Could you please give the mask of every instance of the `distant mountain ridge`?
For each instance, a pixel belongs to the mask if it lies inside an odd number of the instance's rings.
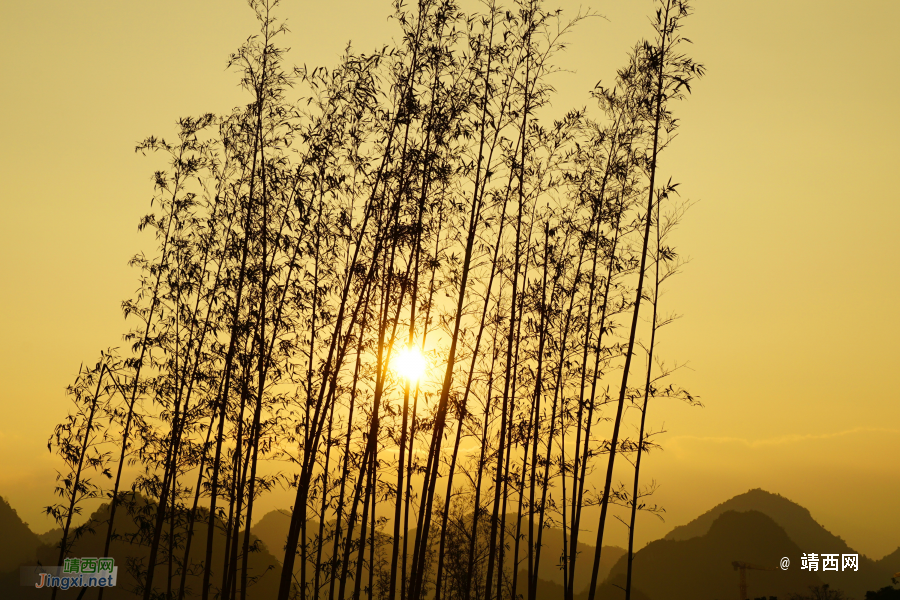
[[[895,551],[885,556],[876,563],[883,569],[892,573],[900,572],[900,546]]]
[[[778,525],[799,548],[799,552],[793,555],[787,555],[791,562],[791,570],[800,568],[801,553],[816,553],[859,554],[859,572],[818,570],[818,577],[833,588],[842,589],[852,597],[863,598],[867,590],[876,590],[890,583],[890,565],[896,563],[900,569],[900,549],[877,562],[854,550],[840,537],[831,533],[816,521],[807,509],[780,495],[757,488],[734,497],[716,506],[685,525],[676,527],[662,539],[670,541],[686,541],[706,535],[717,520],[727,512],[745,513],[749,511],[757,511],[765,515]]]
[[[2,543],[0,543],[0,572],[10,571],[29,561],[33,561],[38,548],[41,544],[40,540],[21,519],[5,498],[0,497],[0,533],[2,533]]]
[[[541,560],[539,572],[543,592],[540,598],[549,598],[553,596],[554,584],[562,590],[563,572],[558,566],[563,547],[563,536],[561,530],[551,528],[544,531],[542,538]],[[284,548],[291,517],[290,512],[283,510],[272,510],[264,515],[255,525],[251,526],[251,533],[260,539],[272,554],[280,559],[284,553]],[[579,542],[575,573],[575,590],[576,594],[587,588],[590,582],[595,546]],[[598,574],[601,582],[621,556],[625,554],[626,550],[617,546],[603,546]],[[307,524],[307,535],[311,539],[318,535],[319,522],[311,519]],[[507,515],[507,530],[510,534],[514,531],[516,514]],[[432,532],[432,542],[436,543],[440,532]],[[408,534],[411,541],[414,537],[416,530],[412,529]],[[510,559],[512,551],[506,553],[506,562]],[[524,585],[525,578],[520,577],[519,586]],[[295,570],[299,570],[301,562],[297,561]],[[314,569],[314,564],[308,564],[308,569]],[[520,552],[524,553],[524,545]]]
[[[49,599],[49,590],[20,585],[18,567],[24,565],[57,565],[59,561],[59,549],[56,545],[61,537],[61,530],[54,529],[39,537],[29,530],[7,503],[0,501],[0,554],[14,550],[18,553],[12,563],[6,562],[0,576],[0,600],[12,600]],[[114,558],[119,569],[117,586],[105,591],[104,598],[110,600],[133,600],[138,597],[133,592],[137,586],[131,566],[146,563],[149,554],[147,545],[141,542],[138,524],[129,516],[129,507],[146,517],[155,514],[155,505],[137,494],[131,502],[121,504],[117,514],[115,531],[117,535],[111,543],[109,555]],[[279,574],[272,569],[279,562],[264,549],[249,555],[248,571],[255,582],[248,589],[248,600],[266,600],[277,595]],[[68,556],[101,557],[103,553],[109,515],[109,504],[103,504],[89,516],[84,535],[77,540]],[[205,516],[201,514],[195,527],[191,561],[195,566],[203,557],[207,534]],[[220,580],[224,561],[224,527],[220,520],[215,530],[216,543],[213,554],[213,572],[216,584]],[[187,578],[187,591],[194,592],[202,586],[202,574],[195,567]],[[167,571],[163,565],[157,572],[156,587],[165,590]],[[180,574],[172,577],[175,592],[180,584]],[[184,535],[184,528],[178,526],[175,535]],[[59,594],[62,599],[75,596]],[[53,544],[41,543],[42,538]]]
[[[842,538],[831,533],[814,520],[809,510],[780,495],[756,488],[732,498],[716,506],[687,524],[676,527],[663,538],[671,540],[683,540],[704,535],[718,516],[727,511],[744,512],[754,510],[764,513],[785,530],[789,537],[802,548],[807,548],[804,552],[817,552],[813,548],[828,547],[828,551],[851,552],[850,548]]]
[[[740,574],[733,569],[732,562],[737,561],[758,564],[771,570],[748,572],[750,598],[774,596],[784,598],[793,593],[799,594],[807,591],[809,586],[823,583],[818,574],[800,570],[799,566],[800,547],[768,516],[758,511],[743,512],[727,511],[719,515],[703,535],[686,539],[663,539],[652,542],[635,554],[633,583],[654,600],[693,600],[697,598],[737,598]],[[624,557],[614,566],[606,583],[624,586],[628,557]],[[797,557],[797,564],[785,571],[778,568],[779,560],[784,556]]]
[[[860,554],[858,572],[801,571],[799,558],[803,552],[857,554],[846,542],[817,523],[808,510],[782,496],[755,489],[725,501],[635,553],[632,600],[680,600],[736,597],[739,575],[730,564],[734,561],[756,563],[773,570],[748,572],[750,597],[775,596],[783,600],[791,593],[806,593],[808,586],[826,583],[845,592],[845,597],[862,600],[868,591],[889,587],[891,575],[900,571],[900,548],[876,562]],[[18,586],[17,566],[24,564],[54,564],[59,550],[52,547],[62,534],[58,528],[36,536],[6,501],[0,498],[0,598],[20,599],[46,597],[36,590]],[[251,527],[251,533],[266,546],[252,555],[253,571],[263,576],[250,597],[265,598],[273,593],[290,515],[285,511],[271,511]],[[562,531],[550,529],[544,531],[538,592],[539,600],[562,599],[562,575],[557,566],[562,547]],[[622,548],[604,546],[597,600],[622,600],[628,558]],[[594,547],[580,543],[576,581],[576,600],[586,600]],[[102,525],[79,541],[78,552],[97,556],[105,529]],[[111,592],[110,600],[133,598],[126,590],[134,583],[126,573],[122,587]],[[110,555],[123,556],[135,553],[135,547],[117,540]],[[109,508],[103,504],[89,519],[103,525]],[[197,530],[196,549],[205,546],[204,525]],[[777,567],[781,557],[788,557],[792,563],[786,572]],[[308,521],[309,537],[318,535],[318,521]],[[213,564],[221,565],[221,543],[217,543]],[[135,527],[123,521],[116,526],[122,533]],[[507,515],[508,527],[515,522],[515,515]],[[196,591],[198,582],[192,576],[190,588]],[[524,574],[519,575],[519,587],[524,586]]]

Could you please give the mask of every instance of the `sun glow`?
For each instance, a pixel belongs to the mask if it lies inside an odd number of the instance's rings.
[[[419,381],[425,372],[427,364],[426,359],[418,347],[405,347],[400,350],[394,361],[394,369],[405,379],[412,383]]]

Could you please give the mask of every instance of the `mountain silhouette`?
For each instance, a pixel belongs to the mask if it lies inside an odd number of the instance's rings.
[[[263,516],[256,524],[251,526],[251,533],[261,540],[271,554],[277,557],[283,557],[286,540],[291,518],[290,512],[283,510],[273,510]]]
[[[684,526],[677,527],[664,538],[647,544],[634,558],[633,600],[670,600],[736,597],[740,576],[731,565],[736,560],[778,569],[773,571],[748,571],[749,597],[772,596],[786,598],[793,593],[806,594],[810,586],[826,583],[851,598],[864,599],[868,590],[880,590],[890,583],[890,575],[900,570],[900,548],[876,562],[860,555],[859,572],[821,571],[813,573],[799,569],[802,553],[856,553],[841,539],[821,527],[806,509],[783,497],[760,490],[752,490],[720,504]],[[14,600],[47,597],[45,591],[19,585],[18,566],[30,564],[55,565],[58,561],[59,528],[36,536],[6,501],[0,498],[0,598]],[[248,590],[249,599],[262,600],[276,596],[283,547],[290,521],[288,511],[270,511],[251,528],[251,540],[259,540],[259,551],[249,554],[250,574],[259,578]],[[109,600],[132,599],[135,580],[125,559],[130,556],[135,565],[145,565],[148,547],[141,540],[140,523],[155,512],[155,505],[136,495],[129,511],[124,504],[117,513],[117,535],[109,554],[117,558],[119,585],[104,596]],[[558,567],[563,545],[562,531],[548,528],[544,531],[537,595],[540,600],[563,599],[562,572]],[[627,562],[623,548],[604,546],[599,574],[598,600],[622,600]],[[109,508],[105,503],[89,517],[86,530],[68,556],[101,556]],[[586,600],[594,552],[591,545],[580,544],[575,577],[576,600]],[[217,594],[224,557],[224,524],[219,521],[213,558],[213,581]],[[191,560],[195,565],[202,560],[206,542],[206,516],[202,513],[196,524]],[[452,562],[468,551],[466,539],[448,535],[448,561]],[[518,591],[524,594],[527,576],[524,542],[520,545]],[[201,585],[202,571],[188,576],[188,590],[196,593]],[[379,534],[376,555],[390,551],[389,536]],[[516,515],[507,515],[507,542],[514,541]],[[306,536],[312,541],[318,536],[319,522],[310,520]],[[157,585],[166,587],[167,563],[158,567]],[[505,570],[511,576],[513,547],[510,542],[504,561]],[[446,584],[460,575],[449,565],[444,573]],[[432,531],[430,553],[436,553],[440,531]],[[787,571],[777,568],[782,557],[788,557],[792,563]],[[487,539],[487,518],[479,528],[479,538]],[[464,526],[469,517],[455,516],[455,524]],[[436,575],[433,559],[429,559],[431,582]],[[307,578],[312,579],[315,565],[308,563]],[[173,586],[176,591],[181,576],[173,575]],[[176,527],[176,534],[184,535],[183,528]],[[407,536],[414,540],[415,528]]]
[[[39,539],[21,519],[5,498],[0,497],[0,532],[2,532],[2,543],[0,543],[0,572],[11,571],[24,564],[31,564],[35,559],[37,550],[41,543]]]
[[[891,573],[895,573],[900,572],[900,546],[895,551],[887,555],[875,563],[886,572]]]
[[[563,548],[563,535],[560,529],[545,529],[542,539],[541,562],[538,575],[538,598],[563,598],[563,571],[558,567]],[[273,510],[263,516],[251,529],[252,534],[258,537],[273,555],[281,560],[291,518],[290,513],[284,510]],[[575,594],[585,590],[589,586],[595,546],[579,543],[575,574]],[[612,567],[626,551],[618,546],[604,546],[598,572],[600,581],[606,578]],[[520,545],[520,573],[517,584],[518,591],[524,594],[527,589],[527,564],[525,560],[525,539]],[[311,541],[318,535],[319,521],[309,520],[307,528],[307,536]],[[516,515],[510,512],[507,516],[507,532],[510,539],[515,529]],[[505,553],[504,562],[506,568],[511,570],[513,549],[511,540],[509,550]],[[431,532],[430,539],[436,550],[440,535],[439,530]],[[417,531],[412,528],[407,535],[411,547]],[[308,563],[308,577],[312,576],[315,563]],[[379,548],[375,554],[386,555],[388,548]],[[299,574],[300,560],[295,563],[295,572]],[[483,546],[487,546],[487,539],[482,530]],[[471,525],[471,513],[466,519],[469,529]],[[327,544],[325,555],[329,554],[331,545]],[[436,577],[436,572],[432,572],[432,578]]]
[[[821,561],[819,566],[818,577],[833,589],[841,589],[851,597],[863,598],[866,591],[879,589],[890,582],[890,575],[900,568],[900,564],[891,572],[888,565],[900,562],[900,549],[877,563],[853,549],[840,537],[831,533],[816,521],[808,510],[782,496],[759,489],[753,489],[718,505],[687,524],[673,529],[664,539],[669,540],[686,540],[704,535],[719,516],[728,511],[744,512],[753,510],[765,514],[785,531],[788,536],[799,548],[799,552],[791,555],[785,554],[791,561],[791,570],[801,568],[801,553],[859,554],[859,571],[822,571]]]
[[[120,504],[116,514],[116,535],[112,541],[108,555],[114,558],[119,569],[117,585],[104,592],[104,600],[134,600],[136,585],[133,569],[145,569],[149,554],[146,542],[148,519],[155,517],[156,505],[136,494],[126,503]],[[278,562],[264,547],[248,555],[248,574],[255,579],[248,587],[248,599],[265,600],[277,596],[280,570]],[[70,557],[101,557],[103,553],[109,515],[109,504],[102,504],[87,520],[84,533],[65,554]],[[206,514],[201,513],[194,527],[191,555],[192,569],[188,577],[186,589],[198,596],[202,581],[202,571],[197,566],[204,558],[207,535]],[[4,600],[24,600],[34,598],[49,598],[49,590],[19,585],[18,568],[13,568],[0,576],[0,597]],[[60,530],[52,530],[41,537],[56,541],[53,546],[39,543],[38,537],[29,531],[37,544],[24,562],[28,564],[57,565],[59,561],[59,548],[55,544],[61,536]],[[214,595],[217,594],[224,562],[224,524],[219,520],[215,531],[216,537],[212,559]],[[163,592],[167,586],[168,566],[164,553],[157,568],[154,587]],[[173,591],[177,594],[181,576],[176,570],[172,577]],[[59,599],[75,598],[79,590],[58,593]],[[178,525],[175,530],[176,536],[183,539],[186,529]],[[8,547],[5,528],[2,547]],[[181,551],[176,549],[175,555],[180,561]],[[0,505],[0,519],[5,509]]]
[[[61,539],[63,531],[62,528],[54,528],[42,534],[38,534],[37,536],[41,544],[50,546],[54,546],[58,544]]]
[[[793,593],[805,593],[809,586],[822,584],[819,575],[799,569],[800,547],[771,518],[759,511],[726,511],[715,518],[704,535],[687,539],[663,539],[652,542],[635,554],[633,565],[633,583],[654,600],[692,600],[698,598],[736,598],[739,590],[739,574],[732,565],[733,561],[753,563],[776,570],[768,571],[748,570],[749,597],[772,596],[784,598]],[[626,557],[622,557],[612,570],[607,584],[619,580],[623,586],[627,567]],[[799,558],[787,571],[778,568],[780,559],[785,556]]]
[[[563,571],[559,566],[563,550],[563,532],[559,529],[545,529],[542,538],[541,561],[539,569],[539,579],[562,586],[564,582]],[[590,585],[591,575],[595,551],[595,546],[579,542],[574,578],[574,590],[576,594],[584,590]],[[598,573],[598,581],[603,581],[620,558],[626,553],[626,549],[616,546],[604,546],[601,555]],[[539,598],[544,597],[539,594]]]

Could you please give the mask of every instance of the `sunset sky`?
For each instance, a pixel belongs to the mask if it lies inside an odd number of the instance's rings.
[[[682,129],[660,164],[663,176],[679,182],[682,197],[696,201],[673,238],[679,252],[691,260],[663,297],[661,309],[684,317],[660,333],[664,359],[690,363],[675,379],[703,401],[705,408],[659,402],[648,415],[664,451],[649,455],[646,474],[661,486],[652,500],[667,508],[665,524],[648,516],[637,522],[639,547],[735,495],[759,486],[804,505],[823,526],[876,560],[900,545],[900,398],[896,378],[900,356],[900,193],[898,187],[900,124],[900,1],[874,0],[846,3],[803,0],[749,2],[698,0],[682,34],[694,41],[687,51],[709,71],[686,100],[674,106]],[[252,12],[241,1],[71,2],[40,0],[0,3],[0,42],[3,76],[0,118],[0,404],[0,492],[37,533],[54,526],[41,508],[53,502],[54,474],[62,464],[47,451],[47,438],[70,409],[64,392],[83,362],[95,361],[100,349],[123,345],[120,303],[138,287],[137,272],[125,264],[136,252],[154,250],[152,236],[137,232],[138,219],[149,211],[153,171],[164,166],[159,158],[136,155],[132,148],[147,135],[173,136],[177,117],[225,111],[248,101],[225,60],[256,28]],[[650,0],[608,0],[590,4],[567,0],[558,2],[566,17],[591,8],[602,16],[581,21],[556,63],[565,69],[552,80],[558,91],[547,119],[592,103],[588,93],[598,80],[611,82],[629,47],[650,33]],[[364,53],[388,43],[398,34],[387,1],[337,0],[326,3],[286,1],[278,11],[290,27],[288,63],[331,66],[349,41]],[[267,495],[258,513],[290,505],[289,493]],[[616,522],[609,529],[608,543],[626,544],[625,529]]]

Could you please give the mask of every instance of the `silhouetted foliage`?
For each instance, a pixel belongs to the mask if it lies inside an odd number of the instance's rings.
[[[567,19],[538,0],[485,3],[481,12],[465,13],[454,0],[393,3],[401,41],[368,55],[347,50],[335,69],[287,69],[283,63],[288,28],[273,16],[278,0],[250,0],[260,28],[230,59],[250,100],[227,115],[179,119],[176,141],[150,136],[136,150],[165,156],[169,165],[156,174],[152,211],[139,224],[158,240],[156,254],[135,256],[141,284],[134,298],[123,303],[130,353],[105,369],[86,372],[73,388],[79,412],[57,429],[57,447],[73,475],[61,475],[64,504],[50,509],[65,528],[60,557],[70,550],[68,524],[82,501],[108,496],[104,552],[122,536],[115,513],[121,505],[137,525],[130,540],[147,548],[131,566],[143,599],[197,596],[245,600],[254,580],[247,562],[257,548],[248,531],[259,497],[279,485],[295,491],[284,547],[278,598],[503,598],[519,593],[533,600],[552,588],[571,600],[584,585],[591,600],[598,586],[605,519],[611,501],[635,510],[658,510],[642,501],[637,472],[631,494],[612,480],[618,453],[636,462],[652,446],[643,420],[651,397],[696,398],[661,379],[671,372],[653,353],[656,330],[668,320],[657,313],[657,289],[681,264],[666,237],[683,210],[668,206],[678,184],[658,182],[657,159],[677,129],[671,107],[704,70],[679,50],[681,21],[691,13],[683,0],[659,0],[654,22],[656,39],[636,45],[611,87],[595,87],[599,116],[575,109],[553,122],[545,120],[554,91],[549,81],[567,34],[586,14]],[[583,508],[601,510],[590,585],[578,563]],[[622,435],[626,397],[642,408],[637,441]],[[646,379],[637,388],[627,380],[638,344],[648,349]],[[607,458],[603,489],[587,485],[602,456]],[[548,562],[562,570],[562,585],[538,579]],[[562,542],[548,555],[544,535],[551,526],[562,530]],[[111,478],[109,490],[82,475],[84,465]],[[640,323],[642,298],[654,307],[649,329]],[[419,375],[400,363],[411,356],[424,363]],[[186,581],[203,576],[199,591]],[[129,505],[138,492],[148,501]]]
[[[892,586],[886,586],[876,591],[866,591],[865,600],[895,600],[900,599],[900,589]]]
[[[846,597],[842,591],[837,589],[831,589],[827,583],[820,586],[810,586],[808,594],[793,594],[789,596],[789,600],[842,600]]]

